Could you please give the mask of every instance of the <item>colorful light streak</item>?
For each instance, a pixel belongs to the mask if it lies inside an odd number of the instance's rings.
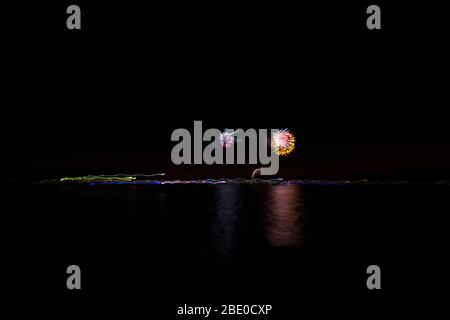
[[[158,173],[156,174],[150,174],[152,175],[144,174],[138,174],[130,175],[126,174],[104,175],[92,175],[73,177],[64,177],[58,180],[60,182],[67,182],[77,183],[100,182],[130,182],[134,181],[138,178],[145,178],[159,176],[164,176],[166,173]]]
[[[110,177],[117,177],[118,175],[108,176],[101,175],[97,176],[68,177],[52,180],[42,180],[36,184],[49,184],[68,185],[77,184],[89,186],[102,185],[166,185],[189,184],[208,184],[212,185],[219,184],[262,184],[285,185],[315,185],[336,186],[359,185],[399,185],[428,184],[429,182],[425,183],[403,180],[393,181],[369,180],[365,179],[355,180],[329,180],[325,179],[317,180],[312,180],[308,179],[302,180],[297,179],[289,180],[285,180],[281,178],[276,178],[267,180],[263,179],[245,179],[241,178],[227,179],[228,178],[216,179],[188,180],[164,180],[142,179],[137,179],[138,177],[153,176],[156,175],[140,175],[130,176],[120,175],[120,179],[110,179]],[[450,180],[443,180],[430,183],[434,185],[450,185]]]

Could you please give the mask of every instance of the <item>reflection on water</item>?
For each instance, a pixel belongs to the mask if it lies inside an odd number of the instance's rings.
[[[233,257],[237,240],[236,231],[236,227],[239,222],[243,204],[243,197],[238,186],[228,185],[224,185],[217,188],[215,202],[216,212],[212,228],[215,239],[215,244],[214,246],[217,254],[227,261]]]
[[[302,245],[303,236],[303,224],[304,206],[301,186],[297,185],[291,185],[287,186],[271,186],[270,193],[265,203],[266,210],[264,219],[265,221],[266,236],[270,244],[275,247],[288,246],[298,247]]]
[[[230,184],[213,186],[180,186],[174,187],[170,186],[146,188],[135,187],[119,188],[72,188],[62,189],[58,194],[55,219],[58,225],[54,230],[59,230],[57,236],[63,237],[64,242],[76,247],[87,248],[123,248],[144,250],[152,248],[176,252],[186,252],[186,257],[199,255],[211,270],[221,270],[235,267],[270,248],[275,247],[302,247],[304,236],[303,228],[304,212],[303,185],[287,185],[255,186]]]
[[[211,228],[213,236],[213,248],[216,258],[222,263],[231,263],[242,241],[248,241],[252,237],[266,240],[270,247],[301,247],[304,237],[303,230],[304,206],[302,190],[302,186],[296,185],[280,185],[254,189],[248,194],[246,187],[233,185],[223,185],[215,188],[213,220]]]

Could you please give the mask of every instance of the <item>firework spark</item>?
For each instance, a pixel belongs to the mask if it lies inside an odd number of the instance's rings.
[[[272,134],[272,140],[271,144],[273,151],[277,153],[278,155],[285,156],[292,152],[294,150],[295,146],[295,138],[293,134],[287,129],[282,129]]]
[[[230,132],[225,129],[221,134],[219,138],[220,143],[222,147],[228,148],[234,144],[235,137],[234,136],[234,132]]]

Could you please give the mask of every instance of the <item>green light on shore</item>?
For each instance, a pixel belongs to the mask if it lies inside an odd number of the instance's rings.
[[[160,176],[164,176],[166,173],[158,173],[154,174],[132,174],[134,175],[126,174],[102,175],[92,175],[72,177],[64,177],[59,179],[59,182],[80,182],[80,183],[101,181],[108,182],[108,181],[113,182],[131,182],[136,180],[137,178],[144,179],[151,177]]]
[[[89,176],[71,177],[64,177],[59,180],[61,182],[81,182],[100,181],[126,181],[128,182],[133,181],[137,178],[134,176],[130,176],[110,175],[87,175]]]

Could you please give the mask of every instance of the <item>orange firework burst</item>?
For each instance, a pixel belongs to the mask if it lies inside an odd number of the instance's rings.
[[[293,134],[287,129],[282,129],[272,134],[272,137],[271,146],[274,152],[281,156],[285,156],[292,152],[294,150],[295,146],[295,138]]]

